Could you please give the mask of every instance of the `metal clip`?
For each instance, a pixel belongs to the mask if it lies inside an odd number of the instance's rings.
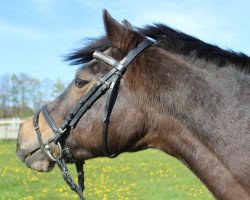
[[[66,126],[63,130],[61,127],[58,129],[61,134],[65,132],[67,130]]]
[[[100,82],[103,83],[108,87],[109,87],[109,83],[106,81],[105,81],[101,78],[99,78]]]

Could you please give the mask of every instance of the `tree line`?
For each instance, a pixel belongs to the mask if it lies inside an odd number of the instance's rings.
[[[0,118],[5,118],[16,117],[25,118],[32,115],[34,111],[38,110],[43,104],[47,103],[52,100],[60,94],[65,88],[66,84],[59,79],[55,81],[52,81],[49,79],[40,80],[36,78],[30,76],[26,74],[20,73],[22,74],[5,74],[0,77]]]

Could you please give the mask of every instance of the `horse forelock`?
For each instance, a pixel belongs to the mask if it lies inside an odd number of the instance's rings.
[[[159,47],[174,53],[192,57],[195,59],[197,58],[202,59],[208,62],[216,64],[219,68],[222,67],[226,67],[227,65],[234,66],[237,70],[241,71],[246,74],[250,74],[250,57],[243,53],[239,52],[235,52],[231,50],[226,50],[222,49],[217,46],[206,43],[200,40],[195,37],[191,36],[162,24],[156,24],[154,25],[146,26],[143,28],[137,28],[137,31],[146,36],[154,39],[158,41],[157,44]],[[105,36],[97,38],[89,39],[86,46],[68,55],[65,60],[70,61],[72,65],[79,65],[82,67],[86,63],[93,59],[92,55],[94,51],[104,51],[113,45],[112,44],[111,41]]]
[[[87,63],[93,59],[93,53],[96,51],[100,51],[102,52],[106,50],[110,47],[111,47],[111,42],[107,37],[103,36],[104,37],[94,38],[90,38],[87,40],[87,44],[85,47],[81,48],[70,54],[66,55],[66,57],[65,61],[70,61],[70,64],[73,65],[79,65],[82,67]]]

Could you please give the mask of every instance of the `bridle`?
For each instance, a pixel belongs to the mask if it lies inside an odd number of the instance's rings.
[[[83,195],[84,185],[84,177],[83,166],[84,162],[75,161],[78,177],[78,185],[76,185],[71,177],[67,168],[66,163],[63,157],[65,156],[72,159],[72,156],[68,148],[62,149],[61,141],[69,132],[72,126],[76,125],[79,120],[94,103],[103,95],[109,90],[104,113],[102,135],[103,141],[102,145],[104,155],[113,158],[120,154],[119,153],[111,155],[110,154],[107,147],[107,137],[109,121],[118,91],[119,84],[122,77],[131,61],[145,49],[154,43],[151,39],[146,38],[134,48],[120,61],[118,61],[107,55],[101,52],[97,51],[93,52],[93,58],[100,60],[114,68],[112,70],[97,81],[88,92],[83,95],[75,106],[70,109],[59,128],[53,119],[48,112],[46,105],[42,106],[41,110],[36,113],[33,118],[33,124],[38,140],[40,147],[44,151],[48,158],[57,163],[58,167],[61,169],[63,177],[65,181],[70,187],[74,191],[78,194],[80,199],[83,200],[85,199]],[[51,129],[54,133],[54,137],[50,139],[47,143],[44,143],[42,137],[39,126],[39,120],[38,120],[40,111],[43,115],[45,120]],[[58,146],[59,152],[59,156],[55,158],[52,155],[50,147],[50,142],[54,142]]]
[[[74,105],[66,115],[62,123],[59,128],[49,113],[45,104],[34,116],[33,119],[33,124],[38,140],[40,147],[44,151],[48,158],[57,163],[58,167],[61,169],[63,177],[65,181],[70,187],[74,191],[78,194],[80,199],[84,200],[83,192],[84,188],[84,177],[83,166],[84,162],[75,161],[78,177],[78,185],[76,185],[70,175],[65,162],[64,157],[68,158],[73,159],[68,148],[63,149],[61,143],[63,138],[65,139],[66,135],[70,132],[71,129],[94,103],[103,95],[109,90],[105,107],[103,120],[102,139],[102,147],[104,155],[113,158],[120,154],[118,153],[111,155],[108,150],[107,143],[107,137],[109,121],[116,98],[118,93],[120,81],[128,66],[134,58],[136,58],[141,52],[154,43],[151,39],[146,38],[134,48],[120,61],[118,61],[107,55],[101,52],[97,51],[93,52],[93,58],[100,60],[114,68],[97,81],[88,92],[83,95],[75,106]],[[45,120],[51,129],[54,133],[54,137],[50,139],[47,143],[44,143],[42,137],[41,132],[39,126],[39,120],[38,120],[40,111],[42,113]],[[58,146],[59,152],[59,156],[55,158],[52,155],[50,145],[51,142],[54,142]]]

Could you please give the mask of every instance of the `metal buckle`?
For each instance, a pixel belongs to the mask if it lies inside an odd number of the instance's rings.
[[[109,87],[109,83],[106,81],[105,81],[101,78],[99,78],[100,82],[104,83],[107,87]]]
[[[61,134],[65,132],[67,130],[66,126],[63,130],[61,127],[58,129]]]
[[[123,78],[123,74],[119,71],[114,72],[119,75],[120,78]]]

